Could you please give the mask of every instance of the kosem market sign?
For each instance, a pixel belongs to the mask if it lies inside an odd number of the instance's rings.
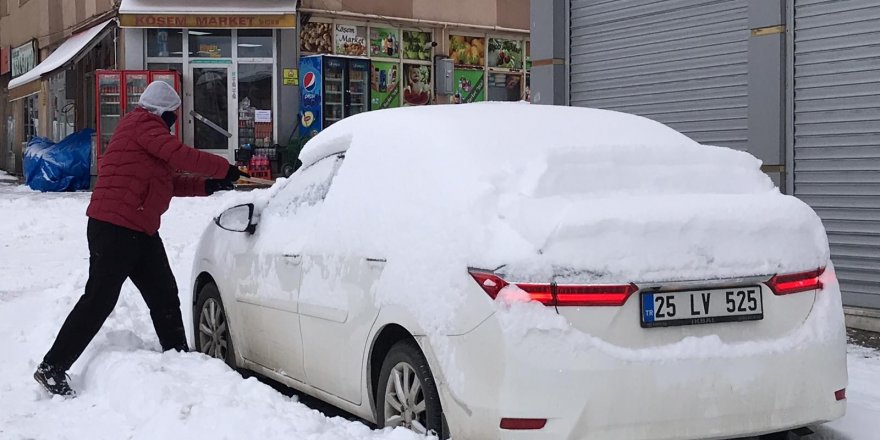
[[[122,14],[120,18],[120,26],[125,27],[162,28],[296,28],[296,14],[266,15],[196,15],[152,14]]]
[[[31,70],[36,66],[36,60],[37,54],[36,41],[32,41],[24,45],[12,49],[10,56],[10,68],[12,78],[18,77]]]

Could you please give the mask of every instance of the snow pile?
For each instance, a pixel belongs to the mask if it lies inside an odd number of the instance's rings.
[[[159,346],[145,305],[136,290],[127,282],[118,305],[102,331],[71,371],[73,384],[81,394],[74,400],[47,399],[31,377],[34,367],[48,348],[63,320],[83,291],[88,271],[88,255],[85,238],[85,212],[89,193],[40,194],[21,186],[0,186],[0,211],[15,214],[0,217],[0,250],[0,344],[5,352],[0,363],[0,439],[150,439],[233,438],[334,440],[339,439],[369,439],[402,440],[419,438],[408,431],[371,431],[362,425],[337,418],[328,419],[252,379],[244,380],[217,361],[194,354],[157,353]],[[163,219],[161,233],[181,291],[185,323],[189,324],[190,268],[199,233],[221,207],[256,197],[264,200],[273,189],[248,194],[236,193],[202,199],[175,199]],[[876,421],[880,415],[880,352],[851,346],[849,357],[848,416],[819,428],[815,438],[825,440],[862,440],[876,437]],[[552,324],[545,330],[555,331]]]
[[[51,344],[66,316],[82,293],[89,273],[85,210],[90,193],[41,194],[23,187],[0,186],[0,212],[15,214],[0,217],[0,250],[0,344],[5,352],[0,363],[0,439],[151,439],[232,438],[336,440],[374,439],[379,440],[413,440],[421,437],[403,429],[374,431],[360,423],[325,416],[253,379],[245,380],[222,363],[199,354],[161,353],[146,306],[136,289],[127,281],[114,313],[69,374],[80,396],[73,400],[49,399],[32,379],[33,370]],[[202,199],[175,199],[164,218],[161,233],[179,287],[184,320],[191,337],[191,268],[198,236],[220,206],[242,194],[227,194]]]

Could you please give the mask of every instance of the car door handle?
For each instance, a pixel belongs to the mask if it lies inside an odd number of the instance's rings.
[[[295,254],[284,254],[283,256],[286,262],[296,265],[300,264],[302,259],[301,255]]]
[[[387,261],[386,259],[374,258],[366,258],[366,261],[369,266],[375,268],[383,268]]]

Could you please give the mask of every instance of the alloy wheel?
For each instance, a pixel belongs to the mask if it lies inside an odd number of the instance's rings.
[[[210,298],[203,303],[200,313],[199,324],[198,332],[199,330],[200,352],[201,352],[217,359],[226,360],[229,342],[229,337],[228,328],[225,315],[223,309],[217,300]]]
[[[405,362],[400,362],[393,368],[385,390],[384,414],[386,427],[394,427],[401,426],[412,430],[420,434],[427,434],[426,421],[427,421],[426,402],[421,382],[412,366]]]

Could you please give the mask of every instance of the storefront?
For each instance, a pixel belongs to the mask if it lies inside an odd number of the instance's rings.
[[[223,7],[208,1],[187,2],[186,6],[174,6],[164,1],[124,0],[119,7],[120,23],[125,29],[125,68],[129,70],[179,71],[182,87],[182,136],[185,143],[232,159],[236,148],[258,149],[269,147],[276,143],[285,143],[296,117],[296,102],[282,103],[285,92],[279,80],[283,69],[294,67],[295,59],[295,1],[275,1],[261,0],[248,2],[248,8]]]
[[[37,63],[40,54],[35,42],[13,49],[10,61],[13,79],[9,83],[9,103],[7,107],[6,136],[7,142],[5,164],[10,172],[20,173],[21,156],[28,142],[37,135],[58,141],[77,130],[94,127],[93,109],[89,98],[93,93],[91,78],[94,69],[112,67],[115,59],[115,23],[107,18],[103,21],[79,31],[51,50],[42,62]]]
[[[488,29],[484,27],[386,17],[363,16],[363,20],[357,20],[356,14],[337,16],[330,11],[309,11],[310,15],[300,26],[300,74],[303,78],[301,134],[309,136],[343,118],[365,110],[376,110],[396,107],[488,101],[515,101],[529,99],[528,33],[524,31]],[[454,68],[447,73],[445,69],[450,59]],[[434,78],[444,79],[438,85]]]

